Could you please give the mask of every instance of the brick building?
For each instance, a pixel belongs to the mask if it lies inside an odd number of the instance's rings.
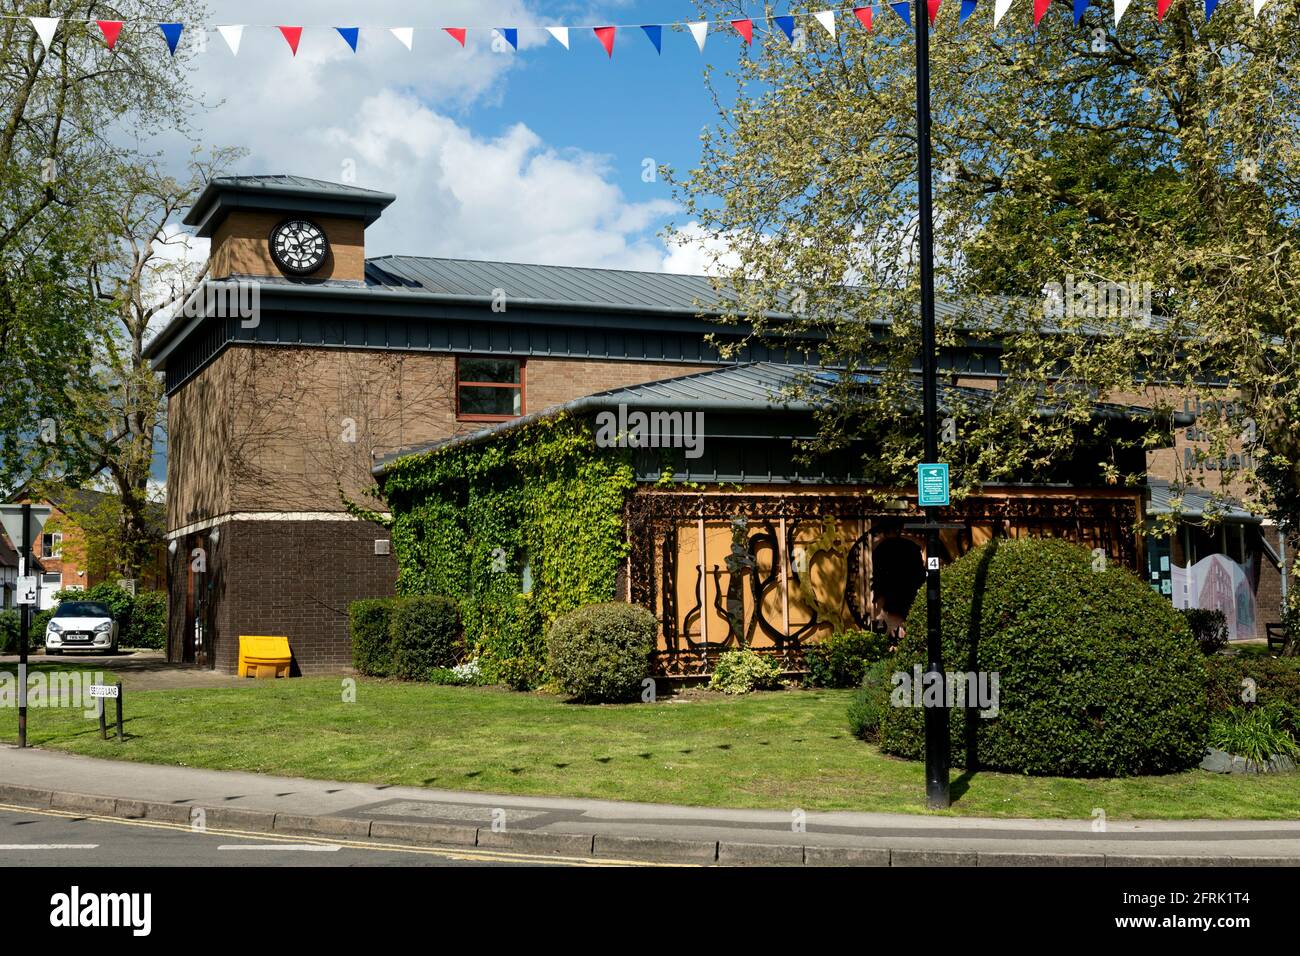
[[[184,221],[212,243],[205,281],[171,322],[147,346],[146,353],[166,376],[169,428],[167,522],[170,606],[169,658],[234,670],[240,634],[286,634],[300,672],[334,671],[351,664],[346,615],[350,601],[392,593],[396,569],[384,528],[352,516],[348,502],[383,510],[382,500],[373,496],[375,463],[399,451],[550,409],[583,396],[691,374],[725,365],[707,335],[735,335],[741,344],[734,362],[798,363],[802,359],[744,340],[744,327],[720,328],[709,316],[719,294],[705,277],[397,256],[365,258],[365,232],[396,197],[381,192],[289,176],[221,177],[210,182]],[[950,384],[996,387],[997,351],[976,346],[944,359]],[[1248,515],[1255,556],[1259,519]],[[1253,587],[1272,566],[1264,559]]]

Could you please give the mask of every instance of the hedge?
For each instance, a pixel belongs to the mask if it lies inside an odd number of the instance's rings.
[[[453,600],[439,596],[410,596],[395,601],[391,613],[389,628],[389,642],[392,654],[392,671],[394,676],[407,679],[424,680],[432,668],[453,666],[456,662],[460,633],[460,622],[457,604]]]
[[[1089,550],[1058,539],[997,540],[961,558],[942,572],[942,636],[947,671],[998,674],[998,716],[986,718],[958,706],[951,710],[951,751],[955,765],[1064,776],[1114,776],[1178,771],[1195,765],[1205,755],[1208,727],[1205,662],[1183,616],[1127,569],[1113,565],[1096,572]],[[918,760],[924,752],[923,707],[890,706],[882,726],[882,750]],[[914,603],[897,656],[897,672],[909,673],[925,659],[926,607],[923,594]]]
[[[365,599],[352,602],[349,607],[349,625],[354,667],[361,675],[380,677],[390,676],[393,672],[392,650],[389,638],[389,628],[394,598]]]
[[[558,617],[551,627],[547,639],[549,666],[554,683],[572,697],[589,702],[605,701],[612,702],[633,699],[648,673],[650,656],[657,634],[657,622],[652,612],[637,605],[612,602],[586,606]]]

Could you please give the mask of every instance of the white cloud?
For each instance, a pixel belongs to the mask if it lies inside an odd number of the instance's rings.
[[[740,266],[741,261],[727,235],[706,231],[697,221],[692,221],[674,231],[666,242],[667,250],[661,265],[662,271],[682,274],[721,275]]]

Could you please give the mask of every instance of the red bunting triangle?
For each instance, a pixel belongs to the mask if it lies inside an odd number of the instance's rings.
[[[123,21],[118,21],[98,20],[97,23],[103,34],[110,52],[113,49],[123,26]]]
[[[291,48],[292,53],[295,57],[303,29],[301,26],[278,26],[278,28]]]
[[[927,0],[928,4],[929,25],[933,26],[938,13],[942,0]]]
[[[855,7],[853,12],[859,20],[864,28],[869,32],[872,30],[872,7]]]
[[[1051,0],[1034,0],[1033,15],[1033,22],[1035,27],[1037,27],[1042,17],[1050,6]]]
[[[731,24],[744,39],[746,43],[752,45],[753,31],[753,24],[751,19],[747,18],[731,20]]]
[[[1162,21],[1172,1],[1173,0],[1157,0],[1157,20]]]
[[[612,53],[615,40],[616,31],[616,27],[613,26],[593,27],[594,32],[610,58],[612,58]]]
[[[467,28],[445,28],[443,30],[456,40],[463,48],[466,44]]]

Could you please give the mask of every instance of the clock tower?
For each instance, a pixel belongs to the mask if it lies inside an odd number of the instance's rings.
[[[308,283],[325,281],[363,284],[365,271],[365,230],[396,197],[387,193],[296,176],[266,175],[217,177],[210,181],[183,221],[194,228],[197,236],[211,239],[208,279],[272,278]]]

